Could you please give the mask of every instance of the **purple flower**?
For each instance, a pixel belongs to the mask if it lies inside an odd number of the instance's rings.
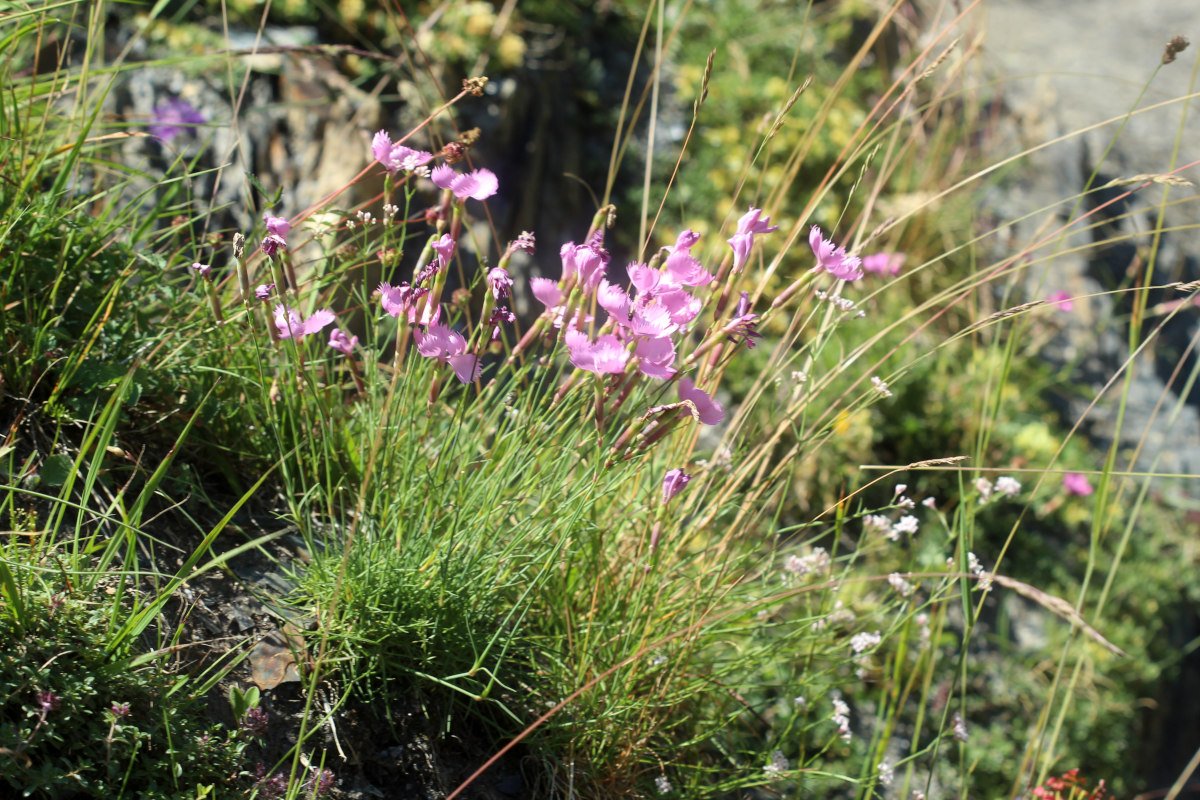
[[[675,244],[672,249],[672,253],[685,252],[689,251],[701,238],[701,234],[689,229],[684,229],[679,235]]]
[[[263,218],[268,234],[276,236],[284,240],[291,229],[291,224],[287,218],[273,216],[269,214],[264,214]]]
[[[266,735],[269,727],[269,715],[267,711],[257,706],[248,710],[245,714],[241,722],[241,727],[249,733],[260,738]]]
[[[607,265],[609,261],[609,253],[602,245],[602,238],[595,236],[587,243],[578,246],[572,242],[563,245],[559,252],[562,262],[562,277],[565,282],[573,275],[577,277],[579,285],[586,291],[594,290],[604,278]]]
[[[44,715],[49,713],[57,709],[61,702],[61,697],[50,691],[39,691],[36,696],[38,705]]]
[[[503,267],[495,267],[488,272],[487,279],[488,286],[492,292],[494,298],[498,301],[503,300],[510,296],[513,283],[511,276]]]
[[[749,311],[751,306],[748,292],[742,291],[733,319],[726,325],[725,330],[732,337],[744,341],[748,349],[752,349],[756,344],[756,340],[763,336],[755,330],[760,316]]]
[[[676,371],[673,365],[676,354],[675,346],[669,337],[660,338],[643,338],[638,341],[634,353],[637,358],[637,368],[643,374],[649,377],[659,379],[666,379],[672,377]]]
[[[434,168],[431,174],[431,178],[436,185],[444,189],[448,189],[459,199],[471,198],[482,201],[494,195],[498,189],[498,180],[495,174],[487,169],[478,169],[462,175],[446,164],[442,164]]]
[[[211,279],[212,266],[196,262],[191,265],[191,269],[195,271],[201,279]]]
[[[320,798],[325,797],[336,785],[336,776],[330,769],[322,768],[314,772],[305,784],[304,795],[311,797]]]
[[[563,293],[557,282],[546,278],[536,277],[530,279],[530,288],[536,299],[545,306],[548,311],[560,311],[565,300]]]
[[[1059,290],[1052,293],[1046,298],[1048,303],[1055,305],[1061,311],[1065,313],[1073,311],[1073,298],[1071,294],[1064,290]]]
[[[596,341],[589,340],[586,334],[570,327],[564,334],[564,340],[567,344],[570,360],[577,368],[598,374],[618,374],[623,373],[629,358],[629,353],[622,342],[614,335],[608,334],[598,337]]]
[[[208,120],[196,108],[186,101],[178,98],[174,98],[156,106],[152,115],[152,120],[147,129],[151,135],[163,142],[170,142],[183,131],[204,123]]]
[[[331,332],[328,343],[330,347],[346,355],[352,355],[354,348],[358,345],[359,341],[358,336],[349,336],[339,328],[334,328]]]
[[[381,130],[375,134],[372,143],[372,154],[376,161],[382,164],[389,172],[394,173],[401,171],[409,172],[428,163],[433,158],[433,154],[425,151],[419,151],[400,144],[393,144],[387,131]]]
[[[681,401],[686,401],[695,406],[700,421],[707,425],[716,425],[724,419],[724,411],[721,405],[702,390],[695,387],[694,382],[689,378],[685,377],[680,379],[678,387],[678,395]]]
[[[261,301],[266,301],[270,299],[271,294],[275,289],[275,283],[267,283],[257,286],[254,292],[256,298]]]
[[[749,211],[740,219],[735,235],[728,240],[734,254],[733,272],[740,272],[748,259],[753,243],[755,235],[770,233],[778,229],[778,226],[771,226],[769,217],[761,218],[762,210],[750,206]]]
[[[306,319],[302,319],[300,313],[293,309],[289,309],[283,304],[279,304],[275,307],[274,320],[280,339],[293,338],[298,339],[317,332],[334,322],[335,316],[331,311],[324,309],[316,311]]]
[[[432,247],[437,255],[438,271],[446,270],[457,246],[454,240],[449,234],[443,234],[439,239],[433,242]]]
[[[823,237],[821,230],[818,226],[812,226],[810,231],[809,242],[813,252],[817,259],[817,266],[843,281],[857,281],[863,277],[862,263],[859,257],[848,255],[844,247],[838,247],[832,240]]]
[[[1079,496],[1089,496],[1093,494],[1094,490],[1085,474],[1074,472],[1069,472],[1064,475],[1062,482],[1063,487],[1068,494]]]
[[[535,251],[536,243],[535,233],[524,230],[518,237],[518,238],[510,243],[508,249],[509,252],[522,251],[532,255]]]
[[[129,703],[121,703],[113,702],[110,707],[110,711],[115,718],[123,718],[129,715],[131,711],[131,707]]]
[[[632,300],[621,286],[611,283],[604,279],[599,284],[596,296],[598,304],[609,313],[617,324],[625,326],[629,325],[632,308]]]
[[[463,336],[446,325],[439,322],[433,322],[427,326],[426,332],[418,329],[414,332],[414,338],[418,352],[425,357],[439,360],[450,365],[454,370],[458,379],[464,383],[469,383],[479,377],[482,368],[477,356],[466,352],[467,342]]]
[[[504,306],[496,306],[491,313],[487,324],[494,326],[490,337],[495,341],[499,336],[501,324],[510,324],[514,323],[516,319],[515,315],[511,310]]]
[[[665,475],[662,484],[662,500],[664,504],[668,503],[671,499],[684,489],[691,480],[692,477],[679,468],[669,470]]]
[[[894,252],[880,252],[862,258],[862,267],[865,272],[893,277],[899,274],[906,258],[905,254]]]
[[[268,234],[262,241],[260,246],[263,253],[268,257],[272,257],[278,252],[286,249],[286,242],[284,238],[275,234]]]
[[[716,278],[707,271],[697,259],[690,255],[688,251],[677,248],[666,260],[665,266],[667,274],[676,282],[685,286],[698,287],[706,285]]]
[[[416,322],[416,316],[417,304],[421,297],[428,293],[428,289],[417,287],[412,287],[404,283],[394,287],[387,283],[381,283],[377,289],[381,297],[381,305],[384,311],[394,317],[399,317],[402,313],[410,323]],[[427,308],[421,324],[426,324],[431,321],[430,316],[433,312]]]

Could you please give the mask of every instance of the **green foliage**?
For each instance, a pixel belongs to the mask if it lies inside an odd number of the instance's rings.
[[[241,744],[234,733],[206,721],[202,703],[188,693],[186,678],[163,670],[163,659],[145,660],[129,646],[111,647],[106,607],[63,593],[26,593],[27,624],[20,625],[11,607],[0,605],[0,635],[6,643],[0,664],[0,783],[24,797],[43,798],[88,797],[104,798],[129,797],[181,800],[199,796],[204,786],[222,786],[221,797],[239,781]]]

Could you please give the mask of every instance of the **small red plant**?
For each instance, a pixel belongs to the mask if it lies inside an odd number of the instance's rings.
[[[1089,780],[1080,774],[1077,768],[1063,773],[1059,776],[1048,778],[1042,786],[1033,789],[1032,796],[1038,800],[1108,800],[1110,796],[1104,780],[1100,780],[1095,788],[1089,788]]]

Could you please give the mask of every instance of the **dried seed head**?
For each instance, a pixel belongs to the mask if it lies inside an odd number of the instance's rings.
[[[478,141],[481,136],[481,129],[478,127],[474,127],[461,133],[458,140],[464,147],[471,147]]]
[[[381,265],[385,267],[391,267],[397,264],[403,255],[403,251],[388,247],[380,249],[376,255]]]
[[[487,76],[471,77],[463,80],[463,89],[475,96],[482,96],[484,88],[488,82]]]
[[[1162,58],[1162,64],[1165,65],[1174,62],[1179,53],[1183,52],[1189,45],[1189,40],[1185,37],[1181,35],[1177,35],[1168,42],[1165,47]]]
[[[459,162],[465,157],[466,151],[466,147],[460,142],[455,141],[447,143],[440,153],[444,160],[448,164],[453,164]]]
[[[471,292],[464,288],[460,288],[453,291],[451,297],[450,306],[453,311],[458,311],[464,309],[469,305],[471,298]]]
[[[240,259],[243,257],[245,244],[245,236],[239,232],[235,232],[233,236],[233,250],[235,258]]]

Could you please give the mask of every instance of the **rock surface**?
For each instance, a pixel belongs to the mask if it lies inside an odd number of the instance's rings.
[[[1013,224],[993,257],[1003,258],[1023,250],[1067,222],[1128,190],[1128,185],[1096,192],[1075,208],[1075,197],[1086,188],[1137,175],[1163,174],[1200,157],[1196,147],[1200,125],[1180,99],[1195,89],[1196,47],[1184,51],[1173,64],[1160,65],[1165,44],[1179,34],[1200,42],[1196,5],[1188,0],[989,0],[971,20],[984,31],[982,88],[1000,111],[999,138],[993,145],[993,159],[1063,137],[1061,141],[1024,158],[1014,177],[989,193],[988,210],[1001,220],[1029,219]],[[1200,393],[1187,389],[1189,376],[1200,364],[1188,346],[1197,338],[1200,309],[1186,303],[1171,317],[1172,303],[1194,296],[1171,289],[1152,290],[1142,340],[1162,327],[1135,365],[1123,424],[1118,425],[1119,381],[1090,412],[1087,405],[1127,360],[1132,293],[1126,291],[1149,259],[1158,207],[1166,195],[1168,207],[1151,285],[1200,279],[1200,235],[1185,226],[1200,225],[1194,187],[1151,186],[1141,189],[1074,227],[1072,235],[1034,249],[1025,287],[1030,300],[1064,289],[1077,300],[1043,355],[1065,376],[1061,404],[1068,423],[1085,416],[1083,430],[1102,446],[1119,437],[1123,460],[1132,460],[1136,469],[1193,474],[1200,472]],[[1198,480],[1164,481],[1161,490],[1194,499],[1200,495]],[[1182,169],[1181,177],[1200,180],[1200,169]]]

